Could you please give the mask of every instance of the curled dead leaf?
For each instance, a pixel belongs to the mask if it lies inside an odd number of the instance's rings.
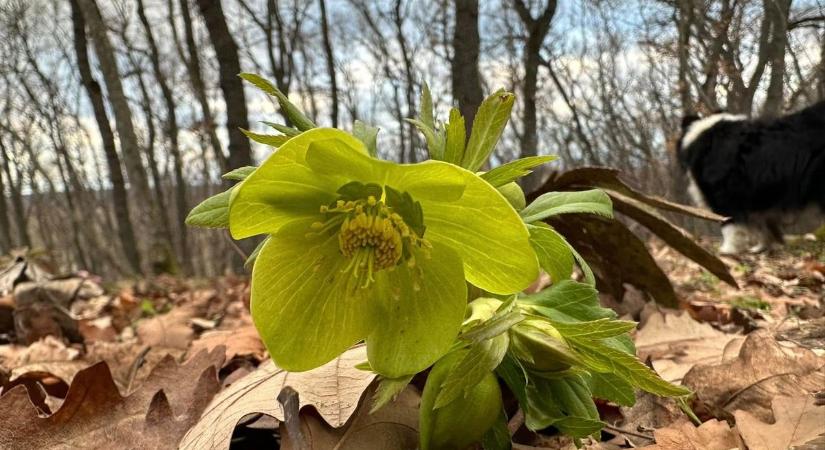
[[[217,368],[223,361],[223,349],[219,349],[209,354],[202,352],[181,366],[169,358],[157,366],[142,385],[124,397],[117,388],[106,363],[99,363],[77,373],[60,408],[49,417],[39,417],[24,386],[18,386],[0,398],[0,414],[6,419],[0,423],[0,448],[174,448],[182,435],[191,427],[218,389]]]
[[[366,346],[360,345],[349,350],[334,360],[312,371],[292,373],[280,369],[270,360],[261,365],[258,369],[237,381],[214,398],[198,422],[186,435],[181,442],[180,449],[227,449],[235,426],[244,416],[254,413],[260,413],[272,416],[279,420],[284,420],[284,409],[276,400],[284,387],[289,386],[299,393],[300,407],[313,406],[324,420],[332,427],[341,427],[355,411],[364,392],[376,376],[372,373],[356,369],[355,365],[366,360]]]
[[[694,366],[684,377],[683,384],[693,390],[696,395],[695,405],[697,412],[704,413],[721,418],[731,418],[734,411],[741,410],[748,412],[766,422],[772,420],[771,401],[775,396],[801,396],[808,395],[822,388],[825,383],[824,360],[810,350],[791,345],[787,346],[780,345],[769,332],[760,329],[747,336],[736,358],[716,364]]]

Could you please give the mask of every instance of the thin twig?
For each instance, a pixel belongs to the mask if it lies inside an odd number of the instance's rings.
[[[653,441],[654,437],[651,435],[626,430],[607,424],[605,424],[603,428],[609,431],[635,437],[649,440]]]
[[[507,425],[509,432],[511,436],[524,424],[525,417],[523,411],[519,408],[514,416],[510,420]]]

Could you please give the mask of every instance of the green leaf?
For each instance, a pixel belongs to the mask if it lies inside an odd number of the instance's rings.
[[[424,133],[428,148],[428,153],[431,159],[436,160],[441,160],[443,159],[445,140],[443,133],[437,130],[435,130],[421,121],[414,119],[404,119],[408,122],[416,126],[423,135]]]
[[[612,218],[612,203],[610,197],[599,189],[582,191],[558,192],[550,192],[542,195],[521,211],[521,215],[525,222],[529,223],[545,219],[549,217],[561,214],[578,213],[592,213]]]
[[[564,241],[568,246],[569,249],[582,271],[585,279],[586,283],[592,286],[595,286],[596,282],[594,274],[592,270],[587,262],[575,248],[565,239]]]
[[[266,238],[261,241],[247,258],[244,263],[244,268],[248,269],[253,267],[255,261],[261,250],[266,243],[270,240],[271,236],[267,236]]]
[[[500,90],[485,99],[480,106],[474,119],[471,134],[462,159],[461,166],[472,171],[476,171],[483,166],[489,156],[493,151],[505,128],[514,104],[515,96],[511,93]]]
[[[419,236],[424,236],[426,228],[424,221],[424,217],[421,203],[414,200],[411,195],[407,192],[402,193],[387,185],[385,189],[386,195],[386,203],[397,213],[403,218],[405,223]]]
[[[316,125],[307,117],[293,104],[289,101],[288,97],[268,81],[258,75],[249,73],[241,73],[239,76],[257,87],[269,95],[276,98],[282,110],[288,119],[301,131],[305,131],[316,127]]]
[[[493,338],[479,342],[470,346],[468,351],[457,364],[453,366],[444,380],[433,407],[434,410],[445,406],[461,396],[467,396],[468,392],[499,365],[508,350],[509,338],[507,334],[501,334]]]
[[[355,120],[353,127],[353,135],[363,143],[372,157],[377,157],[377,136],[380,129],[376,127],[374,127],[359,120]]]
[[[408,375],[396,378],[390,378],[380,377],[376,391],[373,397],[373,404],[370,410],[370,415],[395,399],[409,384],[415,374]]]
[[[611,373],[591,373],[589,382],[592,393],[594,397],[610,401],[620,405],[629,407],[635,405],[635,391],[632,385],[628,383],[621,378]]]
[[[512,450],[512,442],[508,427],[508,422],[506,414],[503,409],[500,415],[493,427],[489,429],[482,439],[481,443],[483,450]]]
[[[570,340],[580,354],[588,356],[582,360],[586,363],[590,358],[599,362],[599,366],[607,366],[607,370],[603,370],[595,365],[589,367],[598,372],[611,373],[633,386],[659,396],[676,397],[690,395],[691,391],[684,387],[672,384],[664,380],[654,371],[643,363],[635,356],[600,341],[583,340],[574,338]]]
[[[296,136],[302,132],[295,128],[285,125],[267,121],[262,121],[260,122],[274,129],[287,136],[292,137]]]
[[[495,187],[508,201],[513,208],[517,211],[522,210],[526,205],[526,201],[523,190],[521,188],[517,183],[513,182],[501,186]]]
[[[250,139],[256,142],[266,145],[278,148],[289,140],[289,136],[279,135],[273,135],[261,134],[257,133],[241,128],[239,129]]]
[[[371,196],[377,199],[381,198],[383,194],[383,190],[381,186],[374,183],[363,183],[359,181],[352,181],[342,186],[336,191],[339,195],[339,199],[346,201],[352,201],[366,199]]]
[[[508,353],[496,370],[496,374],[502,379],[516,398],[523,411],[527,411],[528,404],[527,399],[527,374],[516,358]]]
[[[227,228],[229,225],[229,205],[233,188],[210,197],[206,199],[192,209],[187,216],[185,223],[190,226],[206,227],[211,228]]]
[[[551,379],[532,377],[526,388],[527,406],[525,417],[525,423],[528,428],[535,431],[552,425],[571,437],[578,438],[583,438],[597,432],[602,428],[603,424],[599,419],[599,414],[593,401],[589,387],[583,376],[575,375],[558,379]]]
[[[427,83],[425,81],[423,84],[420,108],[420,119],[422,123],[431,129],[435,129],[434,115],[433,114],[434,109],[430,90]]]
[[[570,280],[563,280],[535,294],[523,297],[518,300],[520,304],[529,306],[534,311],[556,322],[578,323],[606,318],[612,319],[616,317],[616,313],[609,309],[602,308],[599,303],[597,290],[593,286]]]
[[[495,337],[504,333],[514,325],[524,320],[524,316],[518,312],[514,311],[510,311],[501,314],[497,314],[490,319],[470,329],[461,335],[462,339],[472,342],[480,342]]]
[[[446,136],[445,151],[443,156],[443,160],[452,164],[460,165],[464,156],[466,141],[466,135],[465,120],[458,109],[452,108],[450,111],[449,121],[446,125]]]
[[[604,339],[621,335],[626,333],[636,328],[637,322],[617,320],[606,318],[592,321],[576,322],[552,322],[555,329],[559,331],[565,338],[575,338],[593,340]]]
[[[230,171],[223,175],[222,178],[227,180],[242,181],[245,179],[253,172],[258,168],[254,166],[245,166]]]
[[[549,274],[553,283],[557,283],[569,279],[572,274],[574,263],[574,257],[569,245],[564,238],[551,227],[542,223],[538,224],[544,226],[529,225],[527,227],[530,233],[530,242],[537,255],[539,263],[542,269]]]
[[[515,160],[497,167],[481,175],[483,179],[495,187],[501,186],[514,181],[531,173],[533,168],[556,159],[556,156],[533,156]]]

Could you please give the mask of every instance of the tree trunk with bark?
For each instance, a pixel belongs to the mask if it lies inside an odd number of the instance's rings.
[[[330,38],[329,28],[327,16],[326,4],[325,0],[319,0],[321,24],[324,52],[326,61],[327,71],[330,83],[331,105],[331,117],[332,127],[338,127],[339,105],[339,100],[336,75],[334,59],[334,55]]]
[[[241,71],[237,46],[229,30],[220,1],[214,0],[198,0],[197,4],[206,24],[207,31],[218,61],[220,85],[226,105],[227,117],[226,125],[229,138],[229,152],[228,165],[230,169],[252,165],[251,148],[249,140],[239,129],[249,129],[247,110],[242,80],[238,76]]]
[[[136,244],[135,236],[130,217],[130,203],[126,189],[120,158],[117,152],[113,133],[110,127],[108,116],[106,111],[101,87],[93,77],[88,57],[85,21],[77,0],[71,0],[73,28],[74,32],[74,45],[81,81],[92,105],[97,125],[100,133],[109,173],[109,180],[112,186],[112,197],[118,236],[130,269],[136,273],[141,273],[141,259]]]
[[[131,110],[124,92],[115,54],[110,40],[107,34],[107,29],[95,0],[77,0],[84,17],[98,59],[114,115],[117,132],[130,184],[136,196],[146,203],[147,210],[154,210],[151,200],[152,196],[145,170],[142,163]]]
[[[541,57],[540,53],[545,39],[550,29],[550,24],[555,14],[557,4],[555,0],[549,0],[540,14],[537,18],[533,17],[529,7],[523,0],[514,0],[514,6],[524,26],[527,36],[524,51],[524,66],[525,76],[522,87],[523,117],[523,129],[520,137],[521,157],[537,156],[538,152],[537,119],[536,98],[538,79],[538,69],[541,62]],[[540,180],[540,173],[538,170],[524,179],[524,188],[528,192],[537,187]]]
[[[217,135],[214,117],[209,104],[200,64],[200,57],[194,37],[194,32],[188,0],[179,0],[184,28],[184,35],[187,55],[180,53],[181,58],[186,62],[190,82],[201,111],[203,125],[215,158],[221,173],[229,171],[229,164],[222,147],[220,140]],[[175,26],[172,13],[173,7],[172,0],[169,0],[170,18],[173,31]],[[183,50],[179,48],[179,53]]]
[[[784,104],[784,92],[785,58],[788,39],[788,22],[791,4],[791,0],[764,0],[765,14],[770,17],[771,27],[771,36],[768,50],[771,70],[767,88],[766,99],[761,114],[766,117],[775,117],[781,114]]]
[[[182,265],[185,271],[190,272],[190,257],[187,239],[188,231],[185,221],[188,213],[188,208],[186,198],[186,181],[183,175],[183,164],[182,157],[178,142],[178,135],[179,129],[177,119],[174,97],[160,65],[160,54],[144,8],[143,0],[137,0],[137,10],[149,47],[149,55],[155,77],[160,87],[166,110],[166,118],[164,130],[167,138],[170,152],[172,156],[175,182],[175,197],[179,242],[178,246]]]
[[[4,182],[4,177],[2,171],[0,171],[0,254],[8,253],[13,245],[11,233],[11,224],[9,218],[9,209],[6,200],[6,192]]]
[[[481,81],[478,65],[480,52],[479,17],[479,0],[455,0],[455,21],[452,45],[454,50],[451,65],[451,76],[453,97],[458,103],[459,110],[465,119],[466,135],[469,139],[474,118],[477,110],[483,100]]]

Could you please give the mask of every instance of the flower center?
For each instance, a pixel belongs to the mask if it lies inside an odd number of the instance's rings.
[[[353,200],[338,200],[334,206],[322,206],[320,210],[328,220],[324,222],[316,222],[311,225],[314,232],[322,233],[338,229],[338,238],[341,254],[350,259],[349,264],[341,271],[350,273],[364,289],[375,281],[374,273],[386,269],[392,269],[404,260],[412,268],[415,264],[415,259],[410,250],[413,246],[420,247],[429,247],[428,243],[411,230],[402,217],[382,201],[371,195],[365,199]]]

